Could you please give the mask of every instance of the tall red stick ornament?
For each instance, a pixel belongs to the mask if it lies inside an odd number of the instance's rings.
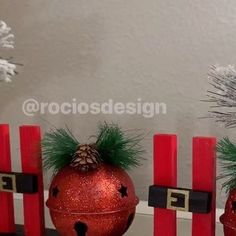
[[[10,142],[9,125],[5,124],[0,124],[0,235],[19,235],[19,227],[15,227],[14,215],[13,193],[23,194],[23,204],[24,224],[23,228],[25,236],[45,236],[44,213],[44,202],[42,172],[42,161],[40,149],[40,143],[41,139],[40,132],[40,127],[36,126],[30,126],[28,125],[20,127],[20,146],[21,156],[22,172],[12,172],[11,167]]]
[[[216,139],[213,137],[193,137],[193,189],[181,188],[177,188],[177,136],[172,134],[156,134],[154,137],[154,185],[149,187],[149,193],[148,204],[150,207],[154,207],[154,236],[160,236],[164,235],[169,236],[177,236],[177,226],[176,211],[193,212],[192,231],[192,236],[202,235],[213,236],[215,235],[215,182],[215,172],[216,168],[215,161],[215,147]]]
[[[15,228],[14,213],[13,198],[13,194],[9,192],[0,192],[0,207],[1,211],[0,218],[0,232],[6,233],[7,234],[14,233],[16,229]],[[0,171],[3,172],[10,172],[11,170],[11,161],[10,156],[11,158],[10,149],[10,138],[9,125],[7,124],[1,124],[0,127]]]

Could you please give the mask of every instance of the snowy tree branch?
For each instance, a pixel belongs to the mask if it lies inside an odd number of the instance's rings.
[[[8,27],[6,23],[2,21],[0,21],[0,47],[5,48],[12,48],[10,49],[14,48],[14,36],[11,32],[10,34],[11,29],[12,28]]]
[[[212,89],[207,91],[207,95],[208,99],[204,101],[212,103],[211,104],[208,118],[213,118],[217,122],[224,123],[226,128],[231,128],[236,127],[236,70],[233,65],[229,65],[224,67],[213,66],[209,73],[210,84],[212,87]]]
[[[14,47],[14,36],[11,32],[11,28],[3,21],[0,21],[0,48],[13,49]],[[12,75],[13,77],[16,73],[16,65],[10,62],[9,60],[0,58],[0,82],[11,82],[12,80]]]
[[[10,82],[13,80],[10,78],[16,74],[15,69],[16,71],[16,65],[7,61],[8,60],[0,59],[0,82]]]

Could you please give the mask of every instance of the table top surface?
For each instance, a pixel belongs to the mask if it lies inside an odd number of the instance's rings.
[[[19,225],[17,225],[16,230],[16,234],[10,234],[0,233],[0,236],[24,236],[24,230],[23,226]],[[50,229],[46,229],[46,231],[45,236],[59,236],[59,234],[54,230]]]

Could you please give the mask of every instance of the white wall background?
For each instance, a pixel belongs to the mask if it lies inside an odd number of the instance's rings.
[[[124,129],[131,128],[142,128],[148,135],[143,144],[147,150],[147,160],[140,169],[134,170],[131,174],[136,184],[138,195],[143,199],[147,199],[147,188],[152,182],[152,135],[156,132],[178,133],[179,139],[179,186],[191,187],[191,138],[195,135],[214,135],[220,138],[226,135],[233,136],[234,132],[219,126],[212,121],[197,119],[207,113],[208,105],[198,101],[204,97],[208,88],[207,73],[211,65],[217,63],[224,65],[236,63],[236,2],[232,0],[214,0],[196,1],[180,0],[176,1],[168,0],[163,1],[159,0],[91,0],[87,1],[79,0],[33,0],[0,0],[0,18],[6,21],[11,26],[16,37],[16,49],[14,53],[15,61],[23,63],[24,67],[19,69],[20,74],[12,84],[0,86],[0,122],[10,123],[12,127],[12,147],[14,159],[13,166],[16,171],[20,170],[18,158],[18,136],[17,129],[18,125],[28,123],[36,123],[41,125],[44,131],[50,128],[48,122],[59,127],[68,124],[81,139],[85,140],[96,131],[97,122],[105,120],[119,122]],[[126,102],[135,101],[139,98],[151,102],[166,102],[169,114],[148,119],[141,116],[117,115],[72,115],[68,116],[58,115],[38,115],[34,117],[26,117],[22,112],[21,108],[22,102],[30,97],[45,102],[69,102],[75,97],[77,101],[92,102],[105,102],[110,98],[116,101]],[[218,207],[223,207],[224,195],[218,190]],[[46,182],[51,178],[47,177]]]

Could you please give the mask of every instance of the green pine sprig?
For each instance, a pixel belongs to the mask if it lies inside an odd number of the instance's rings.
[[[226,137],[218,142],[217,146],[218,158],[220,159],[222,168],[222,172],[221,173],[218,177],[218,179],[225,179],[225,181],[222,185],[222,188],[224,188],[226,192],[227,193],[236,188],[236,144],[232,143],[229,139],[230,138]]]
[[[45,135],[42,141],[43,158],[44,166],[45,170],[52,169],[55,174],[57,172],[65,166],[70,164],[73,158],[73,156],[76,151],[78,144],[79,146],[79,141],[74,137],[71,131],[67,128],[66,129],[60,128],[62,129],[54,129],[47,133]]]
[[[106,163],[123,168],[123,169],[128,170],[134,167],[140,166],[143,158],[144,151],[141,146],[140,143],[144,136],[141,135],[129,135],[128,131],[124,132],[118,125],[114,124],[110,124],[104,123],[99,126],[97,141],[96,143],[98,151],[101,155],[101,159]]]
[[[122,168],[126,170],[139,166],[144,158],[142,156],[144,152],[140,144],[141,140],[143,139],[143,135],[130,135],[127,130],[125,133],[118,125],[105,123],[98,126],[98,131],[97,140],[95,143],[101,159],[103,163],[110,164]],[[64,167],[69,165],[72,161],[75,153],[79,144],[79,142],[68,128],[64,129],[63,128],[59,129],[54,129],[47,133],[45,135],[42,141],[43,156],[44,166],[46,170],[52,169],[55,174]]]

